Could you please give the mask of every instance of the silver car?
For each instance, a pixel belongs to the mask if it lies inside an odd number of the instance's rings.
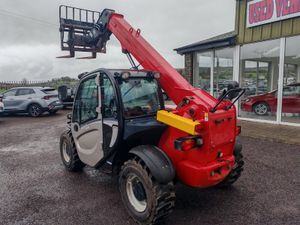
[[[4,114],[19,113],[27,113],[33,117],[37,117],[45,112],[49,112],[51,114],[55,114],[58,110],[62,108],[63,106],[61,102],[58,98],[58,94],[56,90],[52,88],[46,87],[48,88],[36,87],[20,87],[16,88],[12,88],[5,92],[0,95],[4,104]]]
[[[1,98],[0,99],[0,114],[1,116],[4,110],[4,105]]]

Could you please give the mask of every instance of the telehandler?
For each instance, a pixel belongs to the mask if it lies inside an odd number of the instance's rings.
[[[97,53],[106,53],[106,44],[112,34],[119,40],[123,52],[127,56],[133,68],[124,70],[116,69],[100,69],[79,75],[80,80],[75,96],[72,114],[68,115],[68,128],[60,137],[60,152],[63,163],[69,171],[80,171],[87,165],[97,169],[103,167],[111,173],[118,176],[119,189],[123,203],[131,217],[139,224],[156,224],[163,220],[174,208],[175,202],[174,182],[180,182],[191,187],[204,188],[216,186],[225,187],[232,185],[240,176],[243,169],[242,147],[237,138],[241,128],[237,124],[235,103],[244,92],[236,83],[232,82],[224,93],[217,99],[210,95],[205,91],[194,87],[183,78],[141,35],[141,30],[135,29],[125,20],[123,15],[117,13],[113,10],[105,9],[101,12],[88,10],[67,6],[60,6],[59,12],[61,41],[61,49],[69,51],[70,55],[61,57],[75,57],[75,52],[89,52],[93,55],[83,58],[96,58]],[[162,88],[176,105],[175,109],[165,108],[162,92]]]

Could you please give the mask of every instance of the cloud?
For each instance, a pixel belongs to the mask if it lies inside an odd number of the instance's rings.
[[[128,68],[130,66],[125,55],[121,53],[121,48],[118,46],[111,46],[106,55],[100,55],[95,59],[91,60],[79,59],[56,59],[57,56],[65,55],[68,53],[62,53],[59,49],[57,45],[51,44],[43,45],[39,45],[12,45],[4,47],[0,49],[0,80],[10,81],[13,80],[21,80],[26,77],[29,80],[47,80],[56,77],[64,76],[77,77],[77,75],[83,72],[90,71],[101,67],[106,68]],[[82,53],[77,55],[78,57],[85,56],[88,54]]]
[[[176,54],[173,49],[192,42],[196,42],[215,35],[233,30],[234,26],[234,20],[235,0],[190,0],[182,1],[166,0],[162,1],[158,0],[145,1],[137,0],[104,0],[100,1],[96,0],[83,1],[79,0],[31,0],[27,1],[21,0],[1,0],[0,19],[1,33],[0,38],[0,80],[19,80],[25,77],[29,80],[45,80],[63,75],[74,76],[84,71],[89,71],[100,67],[125,68],[129,67],[126,57],[120,52],[119,42],[112,38],[107,47],[108,54],[98,56],[96,60],[56,59],[56,56],[68,54],[59,51],[58,12],[58,5],[63,4],[96,10],[100,10],[104,8],[111,8],[125,15],[126,20],[136,28],[141,28],[143,37],[176,68],[183,67],[183,57]],[[88,54],[79,54],[85,56]]]

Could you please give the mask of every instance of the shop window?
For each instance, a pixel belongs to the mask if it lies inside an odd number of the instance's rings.
[[[233,80],[233,48],[224,48],[226,49],[217,50],[215,51],[214,66],[214,75],[213,79],[214,87],[214,95],[215,97],[219,97],[219,96],[226,87],[227,89],[228,82]]]
[[[210,84],[211,78],[210,80],[211,75],[212,59],[213,52],[204,52],[200,53],[196,53],[196,58],[194,66],[194,86],[202,89],[208,92],[210,92]]]
[[[285,122],[300,123],[300,48],[298,47],[300,42],[300,36],[287,38],[286,39],[285,62],[283,83],[282,110],[282,121]]]
[[[240,83],[242,87],[246,89],[245,95],[243,97],[240,101],[239,117],[268,120],[276,120],[277,110],[277,94],[279,71],[280,40],[273,40],[271,41],[267,41],[243,45],[241,48],[240,70]]]

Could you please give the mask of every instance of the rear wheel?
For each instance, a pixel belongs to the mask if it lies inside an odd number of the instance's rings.
[[[128,212],[137,223],[142,224],[157,224],[170,213],[173,209],[175,205],[175,195],[173,182],[169,182],[168,184],[159,184],[152,175],[142,160],[136,158],[128,161],[124,164],[121,170],[119,177],[119,189],[121,194],[122,200]]]
[[[234,165],[230,173],[229,174],[221,183],[217,184],[217,188],[218,187],[224,188],[229,187],[238,180],[239,176],[240,177],[243,170],[244,163],[243,158],[243,156],[241,150],[242,150],[241,143],[237,140],[236,146],[237,145],[240,147],[236,147],[234,151],[235,161]]]
[[[33,104],[28,107],[28,112],[31,117],[37,117],[41,115],[42,113],[42,109],[40,105],[36,104]]]
[[[70,130],[66,130],[61,136],[60,141],[60,152],[62,161],[67,170],[72,171],[80,171],[85,165],[79,158],[74,141]]]

